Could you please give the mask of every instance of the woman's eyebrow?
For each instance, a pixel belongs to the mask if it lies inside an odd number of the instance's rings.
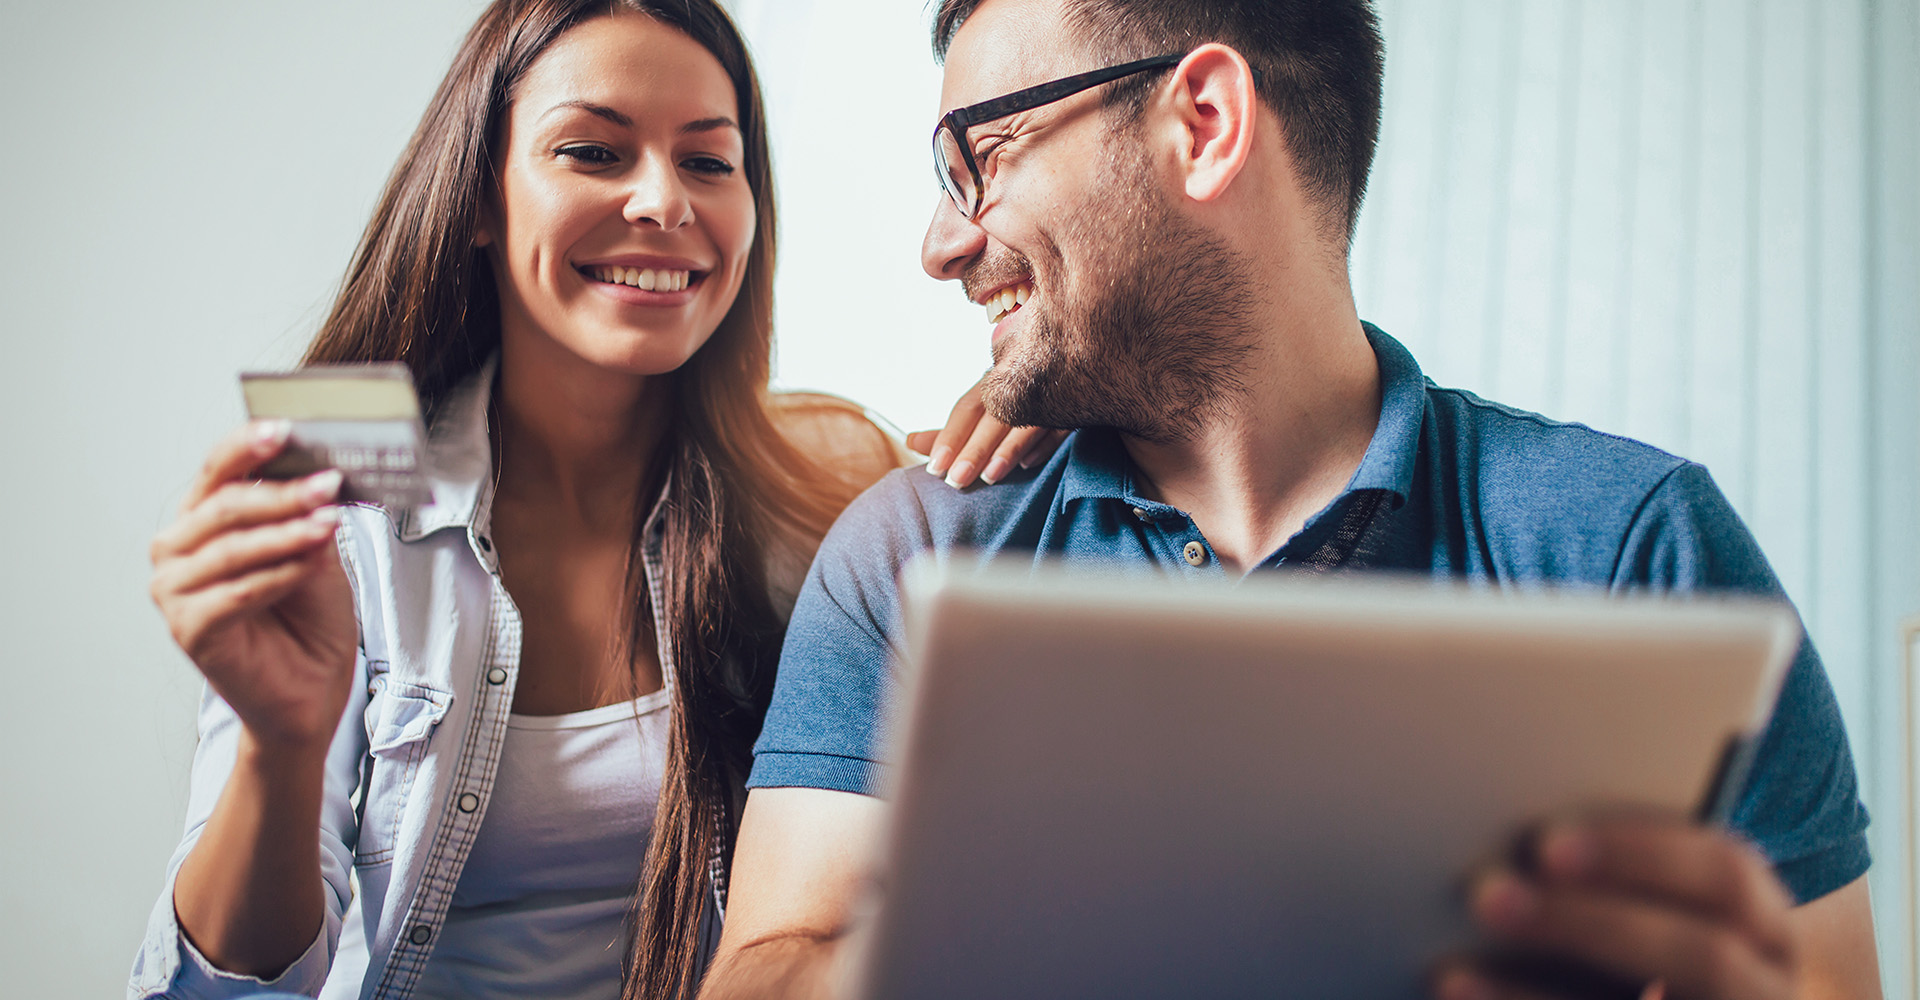
[[[541,115],[543,119],[558,111],[569,109],[584,111],[623,127],[630,127],[635,123],[631,117],[611,107],[582,99],[572,99],[558,102]],[[682,135],[701,133],[724,129],[731,129],[737,132],[741,131],[740,126],[731,118],[724,115],[694,120],[683,125],[677,131]]]
[[[717,116],[693,121],[681,126],[678,132],[683,135],[729,128],[740,132],[740,127],[733,119],[723,116]]]
[[[562,109],[575,109],[584,111],[623,127],[631,127],[634,119],[611,107],[580,99],[573,99],[560,102],[551,107],[539,117],[543,119]]]

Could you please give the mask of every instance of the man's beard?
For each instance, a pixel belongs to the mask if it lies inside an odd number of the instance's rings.
[[[1056,283],[1020,335],[994,347],[995,363],[983,386],[982,400],[989,413],[1010,424],[1063,428],[1111,427],[1127,434],[1162,443],[1191,439],[1225,400],[1243,390],[1242,374],[1257,337],[1251,315],[1257,297],[1248,263],[1223,242],[1179,214],[1160,196],[1142,155],[1129,162],[1115,158],[1097,188],[1108,200],[1064,226],[1065,245],[1080,249],[1078,290],[1068,290],[1058,242],[1044,245]],[[1017,259],[976,262],[981,271],[1033,274],[1026,261]]]

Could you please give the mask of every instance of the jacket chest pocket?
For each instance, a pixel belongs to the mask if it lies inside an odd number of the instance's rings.
[[[391,862],[402,822],[417,798],[430,790],[414,788],[430,739],[452,700],[447,692],[383,675],[375,680],[365,717],[370,750],[363,766],[360,827],[356,847],[356,865],[371,865]]]

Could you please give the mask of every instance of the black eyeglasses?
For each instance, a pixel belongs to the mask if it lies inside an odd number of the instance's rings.
[[[1172,67],[1185,58],[1185,53],[1138,60],[1075,75],[1027,88],[996,98],[950,111],[941,120],[934,132],[932,141],[936,172],[944,189],[964,217],[971,219],[979,212],[983,200],[984,182],[966,134],[969,127],[1057,101],[1099,85],[1139,73]]]

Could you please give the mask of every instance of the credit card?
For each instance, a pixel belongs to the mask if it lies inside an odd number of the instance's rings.
[[[423,473],[425,435],[420,406],[410,372],[403,363],[316,365],[285,373],[244,373],[239,377],[250,419],[290,421],[291,435],[283,452],[256,472],[263,479],[293,479],[330,468],[343,472],[342,501],[375,504],[394,511],[427,502],[432,494]]]

